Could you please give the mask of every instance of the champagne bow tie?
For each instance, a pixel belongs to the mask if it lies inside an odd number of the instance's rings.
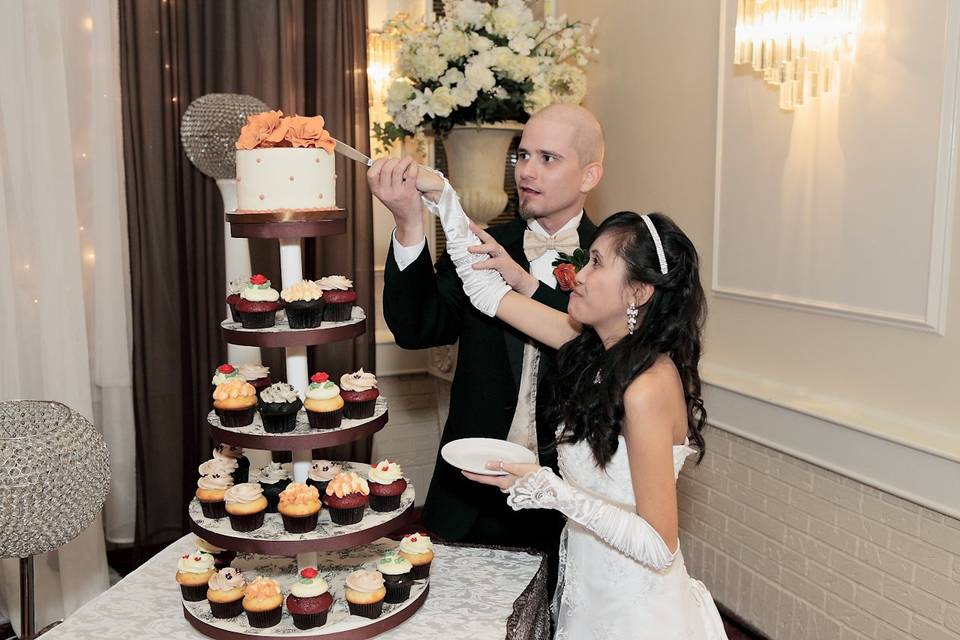
[[[552,250],[568,254],[572,254],[580,246],[578,232],[574,229],[569,229],[560,232],[552,237],[544,236],[526,229],[523,239],[523,248],[527,259],[531,261],[543,256],[546,251]]]

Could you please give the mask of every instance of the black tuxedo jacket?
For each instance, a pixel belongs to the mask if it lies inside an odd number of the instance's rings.
[[[399,347],[417,349],[452,344],[459,340],[458,362],[451,389],[450,409],[440,444],[467,437],[506,438],[515,412],[519,389],[525,336],[496,318],[488,318],[471,305],[448,254],[444,253],[433,268],[428,250],[424,249],[415,262],[402,271],[397,265],[391,244],[384,275],[383,313]],[[467,480],[458,470],[445,462],[439,455],[425,505],[423,519],[430,531],[447,540],[459,540],[467,534],[480,512],[503,511],[504,497],[497,489]],[[530,271],[522,246],[526,222],[518,218],[487,230],[520,266]],[[555,352],[542,346],[537,406],[550,402],[544,381],[555,374]],[[541,283],[533,298],[558,310],[567,310],[568,294]],[[586,250],[597,229],[584,213],[578,229],[581,246]],[[541,446],[554,440],[551,427],[538,424],[538,439]],[[541,464],[552,464],[551,460],[541,458]]]

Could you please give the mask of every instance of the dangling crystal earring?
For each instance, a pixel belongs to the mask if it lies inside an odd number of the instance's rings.
[[[633,335],[636,329],[636,326],[639,309],[635,304],[630,304],[626,312],[627,317],[627,321],[628,331],[630,335]]]

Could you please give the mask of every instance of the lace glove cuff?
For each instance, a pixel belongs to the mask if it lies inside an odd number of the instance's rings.
[[[642,517],[580,491],[558,477],[546,466],[536,471],[528,473],[514,483],[508,491],[507,504],[515,510],[531,508],[545,508],[558,510],[571,520],[585,527],[613,547],[643,564],[656,570],[667,569],[673,562],[677,553],[672,553],[657,531]]]
[[[486,255],[469,253],[466,248],[480,244],[480,240],[469,228],[469,220],[462,208],[455,192],[445,178],[444,188],[437,204],[423,197],[424,204],[430,213],[438,217],[447,239],[447,250],[471,302],[476,308],[489,317],[495,316],[501,300],[511,289],[496,270],[486,270],[478,271],[471,268],[473,264],[487,259]]]

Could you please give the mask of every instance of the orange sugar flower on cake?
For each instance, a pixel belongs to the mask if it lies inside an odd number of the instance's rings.
[[[324,120],[322,116],[306,117],[296,116],[291,119],[290,129],[293,133],[288,133],[288,139],[294,147],[304,147],[323,148],[329,153],[333,153],[335,145],[328,131],[324,130]]]
[[[283,114],[279,111],[269,111],[249,116],[246,124],[242,129],[235,146],[240,150],[250,150],[265,145],[261,144],[281,126]]]
[[[262,599],[275,597],[281,595],[281,591],[277,582],[271,579],[258,576],[255,580],[247,585],[244,590],[244,594],[247,598],[256,599]]]

